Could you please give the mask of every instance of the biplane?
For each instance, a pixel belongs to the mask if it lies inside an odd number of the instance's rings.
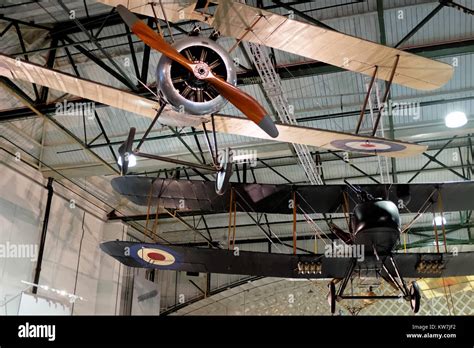
[[[236,38],[237,42],[246,41],[275,48],[316,60],[386,81],[421,90],[429,90],[441,87],[451,78],[453,71],[452,66],[372,42],[316,26],[230,0],[212,1],[187,0],[150,2],[146,0],[129,1],[125,0],[99,0],[104,4],[115,6],[118,13],[134,34],[147,45],[162,54],[156,70],[157,78],[157,91],[154,98],[147,98],[116,88],[0,54],[0,74],[8,78],[27,81],[153,119],[144,138],[157,122],[165,126],[202,128],[207,135],[206,123],[212,123],[212,133],[221,132],[284,142],[307,145],[331,149],[374,154],[393,157],[411,156],[422,153],[427,147],[399,141],[375,137],[383,106],[378,111],[371,136],[353,134],[286,124],[275,123],[264,108],[251,96],[236,87],[236,69],[230,55],[217,41],[220,35]],[[171,44],[139,19],[134,13],[144,15],[171,22],[186,20],[200,21],[216,29],[209,38],[199,35],[199,30],[190,32],[188,37]],[[214,157],[212,166],[222,178],[216,182],[225,182],[229,174],[226,160],[221,164]],[[245,117],[238,117],[217,114],[227,101],[233,104]],[[133,150],[122,148],[119,164],[123,175],[128,171],[128,156]],[[217,188],[218,192],[223,192],[225,188]],[[139,152],[137,147],[136,155],[146,155]],[[388,87],[384,99],[388,97]]]
[[[330,220],[326,223],[334,238],[343,246],[342,252],[337,251],[314,253],[306,250],[306,254],[293,254],[240,251],[236,254],[232,248],[225,249],[215,243],[203,248],[152,243],[138,243],[122,241],[109,241],[101,244],[102,250],[127,266],[192,272],[233,274],[304,279],[330,279],[328,300],[332,314],[336,309],[336,302],[346,299],[372,301],[378,299],[403,299],[409,301],[413,312],[419,312],[421,298],[420,289],[414,280],[409,286],[404,278],[438,278],[474,275],[474,252],[451,252],[446,248],[442,253],[437,243],[437,252],[398,252],[396,248],[412,222],[402,229],[400,221],[400,213],[418,212],[413,221],[431,208],[441,206],[443,212],[473,209],[474,182],[459,182],[436,184],[393,184],[385,185],[373,184],[356,187],[352,185],[303,185],[231,184],[231,189],[223,195],[217,195],[211,182],[152,178],[133,176],[123,176],[112,179],[112,186],[117,192],[138,205],[158,205],[175,213],[208,214],[234,211],[250,211],[256,213],[291,214],[309,214],[314,213],[327,214],[351,212],[347,230],[343,229]],[[374,278],[388,283],[398,294],[375,294],[370,287],[366,293],[361,295],[345,294],[347,286],[353,279]],[[346,254],[344,247],[352,252]]]
[[[271,47],[372,77],[416,89],[429,90],[441,87],[452,77],[453,69],[450,65],[306,23],[230,0],[210,1],[187,0],[151,2],[147,0],[99,0],[105,4],[114,6],[131,31],[147,45],[163,54],[157,66],[157,91],[154,98],[146,98],[133,93],[0,54],[0,75],[37,84],[150,118],[152,122],[144,137],[157,122],[166,126],[202,128],[207,136],[207,128],[211,122],[213,134],[220,132],[339,150],[395,157],[412,156],[425,151],[426,147],[399,141],[375,137],[382,109],[378,111],[372,135],[359,135],[274,122],[265,109],[251,96],[236,88],[235,67],[229,53],[216,42],[220,35]],[[455,256],[448,253],[394,253],[400,235],[399,200],[404,208],[422,207],[425,201],[435,201],[434,192],[443,192],[445,199],[445,210],[472,207],[472,199],[461,202],[460,197],[472,197],[473,188],[470,184],[446,184],[395,185],[361,188],[358,204],[347,203],[352,210],[352,222],[347,232],[331,224],[332,233],[345,244],[364,247],[364,261],[348,257],[329,257],[318,254],[300,255],[272,254],[241,251],[237,257],[232,250],[222,250],[213,244],[209,249],[167,245],[113,241],[100,245],[104,251],[129,266],[190,271],[271,276],[290,278],[331,278],[329,300],[333,313],[336,301],[349,297],[343,293],[348,282],[355,276],[371,276],[383,278],[402,293],[399,297],[409,300],[415,313],[419,309],[420,295],[415,283],[409,288],[403,278],[458,276],[472,274],[473,253],[461,253]],[[243,198],[239,209],[247,209],[245,202],[256,212],[291,214],[287,200],[299,196],[298,207],[322,213],[336,212],[340,209],[345,186],[231,185],[231,190],[226,190],[231,168],[227,157],[220,164],[214,159],[213,167],[218,174],[215,188],[213,183],[155,179],[127,176],[116,178],[111,182],[115,189],[136,203],[144,205],[150,200],[166,207],[178,209],[178,202],[184,198],[187,210],[212,213],[229,211],[228,194],[235,194],[236,200]],[[141,21],[134,13],[174,22],[185,20],[199,21],[216,29],[208,39],[194,32],[186,38],[171,44]],[[135,132],[133,128],[120,150],[122,175],[128,171],[128,153],[165,161],[170,159],[143,153],[133,148]],[[218,114],[228,100],[246,117],[237,117]],[[336,293],[336,281],[341,285]],[[388,95],[388,87],[384,96],[384,102]],[[366,110],[363,104],[361,118]]]

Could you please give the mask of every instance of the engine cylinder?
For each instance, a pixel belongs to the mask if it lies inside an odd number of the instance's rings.
[[[212,85],[205,81],[197,78],[194,74],[175,62],[163,55],[160,59],[156,72],[158,93],[173,107],[180,112],[184,112],[195,115],[202,115],[214,113],[223,108],[227,102]],[[208,65],[214,74],[235,86],[237,82],[236,72],[233,61],[225,49],[212,40],[202,37],[189,37],[176,42],[173,46],[182,54],[195,63],[204,63]]]

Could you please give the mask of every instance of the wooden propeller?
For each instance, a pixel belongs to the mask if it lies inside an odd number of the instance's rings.
[[[170,59],[180,64],[195,75],[196,78],[209,82],[225,98],[241,111],[247,117],[273,138],[277,137],[279,133],[273,121],[262,106],[251,96],[237,88],[231,84],[215,75],[207,64],[202,62],[195,63],[184,56],[168,43],[158,34],[144,23],[135,15],[122,5],[118,5],[117,10],[124,21],[130,28],[132,32],[140,38],[145,44],[161,53]]]

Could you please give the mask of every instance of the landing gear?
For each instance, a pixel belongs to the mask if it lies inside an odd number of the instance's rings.
[[[419,288],[416,282],[414,280],[411,285],[409,290],[409,294],[410,300],[409,298],[411,308],[414,313],[418,313],[418,312],[420,308],[421,297]]]
[[[399,295],[383,294],[379,295],[374,293],[370,287],[369,290],[365,295],[345,295],[344,292],[349,281],[352,279],[357,263],[356,258],[347,263],[347,269],[344,278],[341,279],[341,283],[337,290],[334,281],[328,284],[329,292],[327,299],[330,306],[330,312],[334,315],[335,311],[336,301],[340,301],[346,299],[363,300],[366,305],[370,305],[377,299],[389,299],[398,300],[402,298],[410,302],[411,309],[414,313],[418,313],[420,308],[421,298],[420,290],[416,282],[412,282],[409,287],[401,276],[397,265],[392,255],[385,256],[382,260],[379,256],[374,248],[374,253],[380,264],[375,271],[379,276],[390,284],[390,285],[401,293]],[[387,267],[386,262],[386,258],[391,262],[391,268]],[[357,272],[360,277],[360,268]]]
[[[119,154],[118,163],[122,175],[126,175],[129,167],[133,166],[131,155],[139,157],[161,161],[202,170],[210,171],[216,174],[215,190],[218,195],[223,195],[226,191],[229,185],[229,181],[232,174],[233,153],[228,147],[222,152],[218,152],[214,119],[212,115],[212,130],[214,145],[212,147],[205,124],[203,126],[206,142],[209,148],[209,152],[212,156],[212,165],[200,163],[194,163],[152,154],[144,153],[139,150],[143,143],[164,109],[166,103],[163,101],[155,117],[139,142],[136,148],[132,150],[135,134],[135,128],[131,128],[127,139],[121,145],[118,150]]]
[[[215,190],[218,195],[222,195],[226,192],[229,182],[230,178],[232,175],[232,154],[231,150],[227,148],[219,160],[219,169],[217,173],[215,184]]]
[[[336,298],[337,298],[335,285],[334,282],[330,282],[328,285],[329,289],[328,300],[330,307],[331,314],[334,314],[336,310]]]

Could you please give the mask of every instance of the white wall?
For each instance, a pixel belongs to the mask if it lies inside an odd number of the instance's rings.
[[[0,167],[0,244],[5,245],[9,242],[13,245],[26,244],[38,244],[41,228],[43,202],[46,198],[46,191],[33,181],[26,179],[5,165],[2,160]],[[33,281],[35,263],[28,259],[2,257],[0,261],[0,304],[17,295],[26,287],[20,280]],[[19,296],[7,305],[0,306],[0,314],[15,314],[19,303]],[[19,169],[23,166],[10,158],[5,160],[12,168]]]
[[[103,218],[104,212],[99,209],[92,210],[91,206],[69,191],[57,184],[53,185],[55,192],[52,202],[41,273],[39,283],[83,297],[86,301],[77,300],[73,307],[73,314],[118,314],[120,309],[121,285],[123,266],[99,249],[99,243],[106,240],[121,239],[126,236],[126,227],[121,223],[106,223]],[[46,180],[36,171],[2,152],[0,158],[0,244],[39,244],[47,196],[47,191],[44,187]],[[0,257],[0,315],[18,313],[19,293],[27,287],[21,280],[33,282],[36,260],[22,258]],[[37,294],[58,299],[59,295],[40,289]],[[76,199],[75,208],[70,207],[69,199]],[[6,306],[3,301],[12,299]],[[59,197],[63,194],[67,199]]]

